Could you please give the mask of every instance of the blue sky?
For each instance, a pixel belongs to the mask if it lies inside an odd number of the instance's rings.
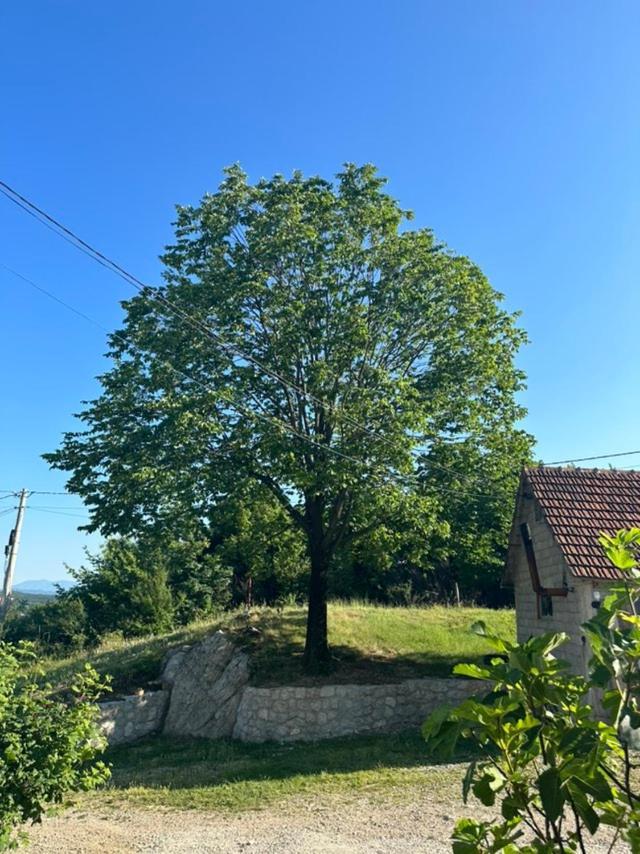
[[[390,178],[390,191],[455,250],[473,257],[521,316],[532,341],[519,359],[529,378],[527,428],[537,436],[539,457],[550,460],[638,448],[639,399],[635,391],[640,259],[640,5],[634,2],[486,2],[426,2],[422,0],[323,2],[120,2],[41,1],[2,4],[0,176],[147,281],[158,281],[160,250],[172,237],[173,204],[193,202],[217,185],[223,166],[239,161],[253,178],[294,169],[331,176],[344,161],[373,162]],[[105,369],[103,333],[41,296],[0,267],[2,390],[0,488],[63,489],[64,476],[50,471],[38,455],[57,446],[61,433],[74,427],[72,413],[98,390],[94,377]],[[119,300],[130,295],[129,288],[0,197],[0,262],[33,279],[111,329],[120,321]],[[75,530],[81,519],[47,510],[82,513],[77,497],[32,497],[16,579],[64,577],[63,562],[78,564],[87,538]],[[0,541],[4,542],[10,525],[10,514],[0,517]]]

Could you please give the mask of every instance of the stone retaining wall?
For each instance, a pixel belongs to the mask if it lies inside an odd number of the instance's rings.
[[[101,712],[99,722],[100,726],[110,745],[116,745],[135,741],[148,735],[157,732],[162,728],[169,698],[169,692],[161,690],[132,695],[120,700],[111,701],[99,704]]]
[[[246,687],[242,696],[233,733],[234,738],[247,742],[315,740],[355,734],[399,731],[420,726],[427,716],[438,707],[445,704],[455,705],[467,697],[482,690],[482,683],[469,680],[440,678],[425,678],[393,683],[370,685],[326,685],[318,687],[287,687],[265,688]]]
[[[163,690],[134,695],[121,700],[101,704],[101,726],[110,744],[123,744],[157,732],[178,736],[196,736],[208,738],[232,737],[247,742],[316,740],[360,733],[389,732],[418,727],[433,710],[443,705],[454,705],[484,688],[481,682],[463,679],[443,678],[411,679],[396,683],[328,685],[314,687],[294,686],[259,688],[248,685],[249,664],[247,655],[236,647],[224,633],[218,632],[190,648],[184,646],[167,657],[161,678]]]

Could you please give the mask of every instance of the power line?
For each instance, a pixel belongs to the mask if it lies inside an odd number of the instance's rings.
[[[34,490],[30,490],[30,495],[63,495],[69,497],[74,494],[66,491],[48,491]]]
[[[62,232],[76,248],[80,248],[88,255],[118,275],[140,292],[151,292],[154,299],[167,307],[174,313],[211,337],[222,347],[254,365],[274,379],[309,399],[340,415],[344,419],[365,432],[370,432],[366,426],[359,423],[327,401],[325,401],[282,375],[236,345],[226,341],[208,324],[186,312],[159,292],[158,288],[148,285],[85,241],[68,228],[4,182],[0,181],[0,192],[22,209],[29,213],[43,224],[49,224],[56,233]],[[371,431],[376,438],[388,441],[383,436]],[[63,304],[61,300],[52,297]]]
[[[388,444],[388,440],[338,409],[332,404],[310,393],[234,345],[227,342],[209,326],[183,311],[151,286],[146,285],[119,265],[97,250],[59,222],[4,182],[0,181],[0,192],[26,212],[33,216],[43,225],[48,225],[39,217],[44,217],[53,231],[60,236],[66,235],[69,242],[77,248],[82,248],[87,255],[118,275],[141,292],[153,291],[153,297],[181,317],[204,331],[224,348],[247,360],[281,383],[325,407],[367,434]],[[111,333],[107,327],[63,300],[53,293],[5,264],[0,263],[1,267],[75,314],[108,334],[118,337],[118,333]],[[540,465],[551,466],[615,458],[640,454],[640,450],[627,451],[545,462]],[[361,462],[326,445],[316,442],[308,436],[297,431],[285,422],[269,416],[262,416],[274,421],[299,437],[323,449],[328,450],[354,462]],[[445,466],[426,460],[426,465],[470,481],[470,478]],[[170,363],[165,362],[171,369],[180,373],[189,380],[195,381]],[[70,494],[62,492],[31,491],[31,494]],[[252,410],[245,410],[243,414],[250,412],[252,417],[263,415]],[[0,499],[8,498],[16,493],[7,491]],[[490,498],[488,493],[476,493]]]
[[[570,459],[560,460],[541,463],[545,466],[549,466],[596,460],[640,454],[640,450],[635,450],[633,451],[629,451],[613,453]]]
[[[35,506],[30,506],[28,510],[33,510],[54,515],[63,516],[74,518],[83,519],[90,519],[90,516],[87,514],[80,514],[72,513],[60,510],[46,509],[41,507]]]
[[[65,511],[78,511],[82,512],[86,511],[87,507],[71,507],[64,505],[60,506],[56,505],[35,505],[29,504],[30,509],[39,509]],[[30,492],[29,495],[33,495],[35,493]]]
[[[327,452],[361,466],[367,466],[363,461],[344,453],[329,445],[325,445],[302,433],[280,419],[255,411],[251,410],[227,398],[226,403],[240,413],[252,418],[259,418],[275,425],[280,428],[284,428],[297,437]],[[38,285],[28,278],[10,268],[5,265],[0,265],[11,274],[16,273],[21,280],[36,287],[39,291],[75,313],[82,318],[100,327],[100,323],[82,312],[76,310],[67,303],[58,298],[47,289]],[[201,386],[208,391],[212,390],[211,386],[187,374],[167,360],[162,359],[160,363],[184,378]],[[61,494],[68,495],[69,493],[45,491],[31,491],[31,494]],[[392,479],[401,480],[406,483],[408,477],[391,473]],[[113,337],[122,337],[120,333],[114,332]]]
[[[318,447],[322,450],[330,453],[356,464],[360,467],[368,467],[365,462],[342,452],[332,446],[319,443],[312,438],[298,431],[286,422],[263,413],[251,410],[232,400],[226,400],[228,404],[237,411],[251,418],[260,418],[278,427],[283,428],[304,441]],[[53,299],[58,303],[94,325],[101,326],[99,322],[81,312],[75,310],[73,306],[56,297],[51,291],[35,283],[27,277],[2,264],[0,264],[7,271],[18,276],[18,278],[28,284],[33,285],[43,294]],[[435,491],[462,496],[467,495],[474,495],[479,497],[496,498],[495,494],[466,490],[462,488],[448,488],[439,483]],[[160,363],[179,375],[201,386],[207,391],[211,391],[211,386],[198,379],[193,378],[164,358]],[[418,476],[414,474],[410,475],[404,475],[389,471],[387,478],[398,482],[406,486],[409,482],[415,486]],[[53,491],[30,490],[29,495],[63,495],[68,496],[73,493]],[[384,476],[373,473],[378,480],[385,480]],[[116,338],[121,337],[121,333],[115,331],[112,336]]]
[[[35,282],[12,268],[0,262],[0,268],[10,273],[59,304],[83,319],[104,331],[108,334],[109,330],[102,324],[91,317],[63,300],[55,294]]]
[[[263,363],[237,345],[228,342],[208,324],[186,312],[162,294],[158,288],[147,285],[120,265],[98,250],[56,219],[5,182],[0,181],[0,192],[13,203],[61,236],[81,251],[122,278],[142,293],[151,294],[155,300],[202,333],[212,338],[225,350],[250,363],[268,375],[307,399],[314,401],[335,414],[340,418],[370,436],[392,447],[392,443],[382,435],[364,425],[333,404],[315,395]],[[422,459],[426,466],[445,472],[473,484],[476,479],[434,461]],[[420,453],[419,449],[411,449],[410,454]],[[321,443],[315,443],[324,449],[330,447]],[[242,242],[235,232],[236,241]],[[64,306],[64,302],[52,296]],[[72,308],[75,313],[83,314]]]
[[[285,422],[278,419],[253,410],[249,410],[230,400],[225,401],[242,414],[265,419],[282,427],[302,439],[322,449],[349,460],[362,464],[362,461],[344,454],[331,446],[320,443],[300,432]],[[4,264],[0,264],[0,267],[13,274],[42,293],[85,320],[91,323],[109,334],[109,330],[97,321],[84,313],[76,309],[68,303],[58,297],[47,289],[37,284],[27,277],[21,274]],[[210,392],[212,387],[195,379],[176,367],[167,360],[161,360],[161,364],[169,368],[183,377],[202,386]],[[33,490],[31,494],[69,494],[38,491]],[[110,333],[114,338],[125,338],[118,332]]]
[[[51,491],[31,490],[27,490],[28,494],[31,495],[37,494],[38,495],[52,495],[61,496],[72,497],[75,495],[66,491]],[[8,498],[12,496],[16,498],[19,494],[19,492],[15,490],[6,490],[6,495],[2,497]]]
[[[333,404],[318,397],[304,388],[263,363],[236,345],[228,342],[208,324],[184,311],[160,292],[158,288],[147,284],[78,236],[77,234],[4,182],[0,180],[0,192],[24,211],[35,217],[41,224],[46,225],[57,234],[64,237],[76,248],[80,249],[87,255],[118,275],[140,292],[151,292],[154,299],[167,307],[174,313],[211,337],[222,347],[254,365],[273,378],[312,401],[317,402],[353,425],[383,441],[387,440],[338,409]],[[236,239],[246,247],[246,243],[234,227],[232,230]],[[29,281],[35,287],[46,292],[42,288]],[[52,298],[66,305],[54,295]]]

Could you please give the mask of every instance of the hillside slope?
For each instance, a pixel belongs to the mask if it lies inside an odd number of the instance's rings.
[[[484,620],[492,632],[511,639],[515,634],[514,611],[477,608],[415,607],[383,607],[359,603],[331,603],[329,607],[329,636],[335,662],[331,672],[322,677],[305,677],[301,669],[306,612],[303,607],[267,608],[254,609],[249,616],[240,611],[229,612],[209,621],[197,623],[164,635],[126,641],[119,638],[108,638],[98,649],[61,660],[50,659],[46,662],[47,676],[53,683],[64,683],[73,669],[88,660],[103,674],[112,674],[115,694],[127,693],[156,685],[163,658],[170,648],[197,641],[219,629],[227,631],[252,654],[252,684],[308,684],[320,682],[370,682],[393,681],[430,675],[445,676],[450,674],[452,666],[459,661],[477,661],[490,651],[486,641],[470,632],[470,626],[477,620]]]

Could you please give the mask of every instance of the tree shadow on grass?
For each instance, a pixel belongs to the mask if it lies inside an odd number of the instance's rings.
[[[352,646],[331,644],[332,660],[323,674],[310,676],[303,673],[302,662],[306,615],[303,611],[283,613],[269,618],[263,617],[257,625],[258,633],[246,636],[246,644],[251,656],[252,675],[251,682],[255,685],[311,685],[331,683],[371,683],[398,682],[405,679],[431,677],[451,677],[453,666],[461,661],[482,662],[483,655],[464,655],[453,645],[451,650],[435,651],[425,637],[424,649],[403,653],[385,654],[356,648]],[[241,642],[244,636],[241,629],[235,635]]]
[[[285,780],[303,775],[308,777],[387,769],[408,769],[441,764],[428,755],[424,741],[417,731],[388,735],[356,736],[322,741],[290,744],[249,744],[228,740],[179,739],[156,736],[134,744],[111,749],[107,755],[113,770],[111,786],[116,789],[126,789],[134,787],[179,789],[212,788],[248,781]],[[455,761],[463,762],[471,753],[462,749]]]

